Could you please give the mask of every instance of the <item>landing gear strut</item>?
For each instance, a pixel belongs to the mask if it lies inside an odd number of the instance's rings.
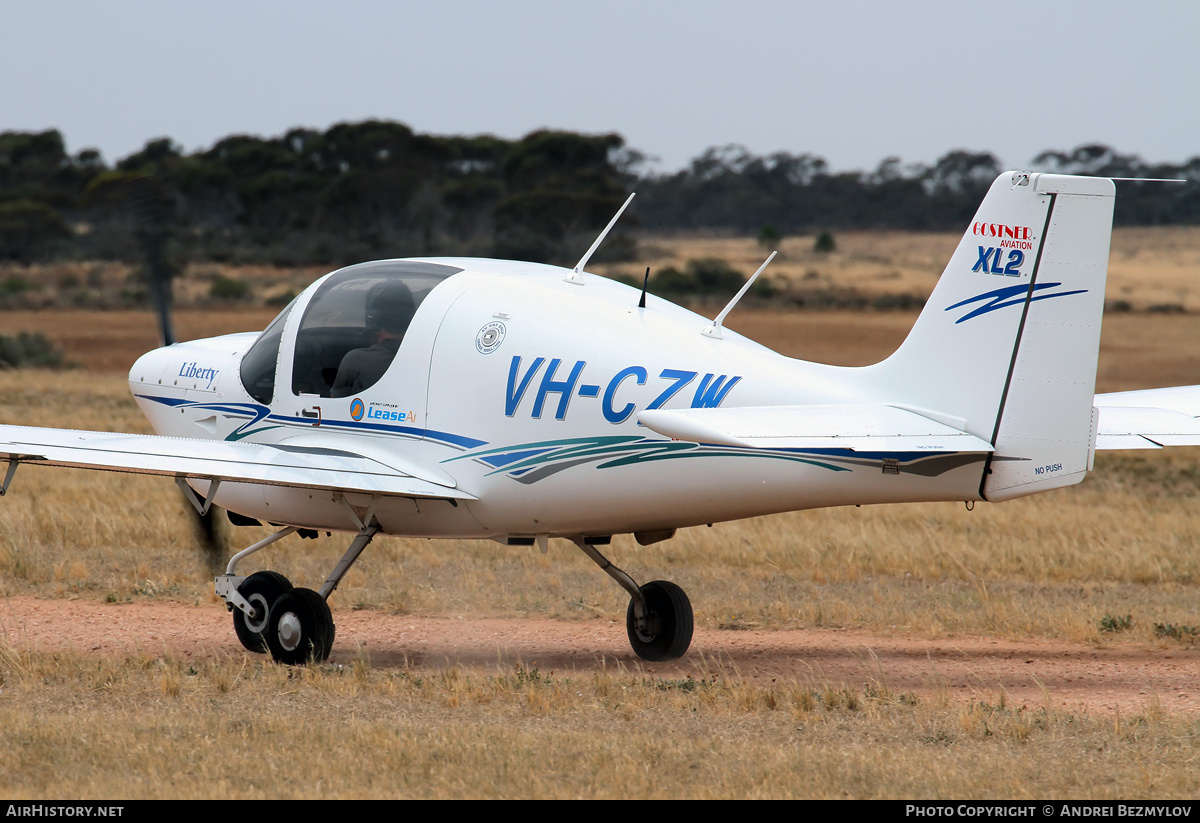
[[[236,565],[247,556],[296,531],[297,527],[287,527],[237,554],[230,560],[225,574],[216,578],[214,588],[232,612],[235,632],[243,647],[254,652],[269,652],[276,662],[292,665],[327,661],[337,632],[327,600],[346,573],[380,529],[378,522],[369,517],[370,525],[360,524],[360,531],[319,591],[294,587],[286,577],[274,571],[261,571],[244,578],[235,574]]]
[[[630,593],[631,598],[627,611],[627,632],[633,651],[643,659],[654,662],[670,661],[682,657],[689,648],[694,628],[693,612],[689,599],[682,588],[670,581],[653,581],[639,587],[627,573],[614,565],[592,545],[578,538],[575,543],[586,555]]]

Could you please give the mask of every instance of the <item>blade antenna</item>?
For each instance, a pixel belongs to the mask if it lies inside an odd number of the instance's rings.
[[[746,282],[724,309],[720,312],[711,325],[702,330],[703,335],[716,339],[722,339],[723,320],[774,258],[778,254],[777,250],[772,252],[768,258]]]
[[[638,306],[640,308],[646,308],[646,297],[650,272],[650,267],[647,265],[644,281]]]
[[[585,283],[580,276],[590,258],[605,238],[636,194],[632,192],[623,205],[573,269],[571,274],[564,278],[565,282],[581,285]]]

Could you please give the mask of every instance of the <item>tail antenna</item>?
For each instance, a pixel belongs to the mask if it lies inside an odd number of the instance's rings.
[[[644,281],[638,306],[640,308],[646,308],[646,297],[650,272],[650,267],[647,266],[645,274]]]
[[[566,282],[580,285],[584,283],[580,275],[590,258],[608,234],[636,194],[632,192],[625,202],[573,269],[571,274],[564,278]]]

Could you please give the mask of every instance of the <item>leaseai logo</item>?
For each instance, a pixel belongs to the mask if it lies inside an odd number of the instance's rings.
[[[360,398],[355,398],[352,402],[350,408],[350,415],[354,421],[360,421],[363,417],[365,409],[363,403]]]
[[[489,354],[497,349],[501,344],[505,336],[506,330],[504,323],[497,321],[493,321],[481,328],[476,339],[476,348],[482,354]]]

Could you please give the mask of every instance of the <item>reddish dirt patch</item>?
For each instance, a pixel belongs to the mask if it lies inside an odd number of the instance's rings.
[[[690,653],[680,661],[654,665],[636,658],[628,648],[623,625],[606,622],[565,622],[537,619],[469,619],[334,611],[339,631],[331,663],[349,663],[362,651],[377,668],[437,669],[454,665],[484,670],[522,665],[546,672],[628,671],[662,678],[740,678],[753,681],[782,680],[859,689],[871,681],[899,693],[994,701],[1003,692],[1009,705],[1102,713],[1137,713],[1156,705],[1167,711],[1200,712],[1200,648],[1093,647],[1055,641],[1008,641],[970,636],[928,640],[874,635],[859,631],[816,629],[788,631],[729,631],[697,629]],[[67,649],[96,654],[117,654],[141,651],[187,659],[225,659],[246,655],[234,636],[229,616],[219,605],[196,606],[168,603],[113,604],[14,597],[6,600],[0,612],[0,626],[13,646],[44,651]]]

